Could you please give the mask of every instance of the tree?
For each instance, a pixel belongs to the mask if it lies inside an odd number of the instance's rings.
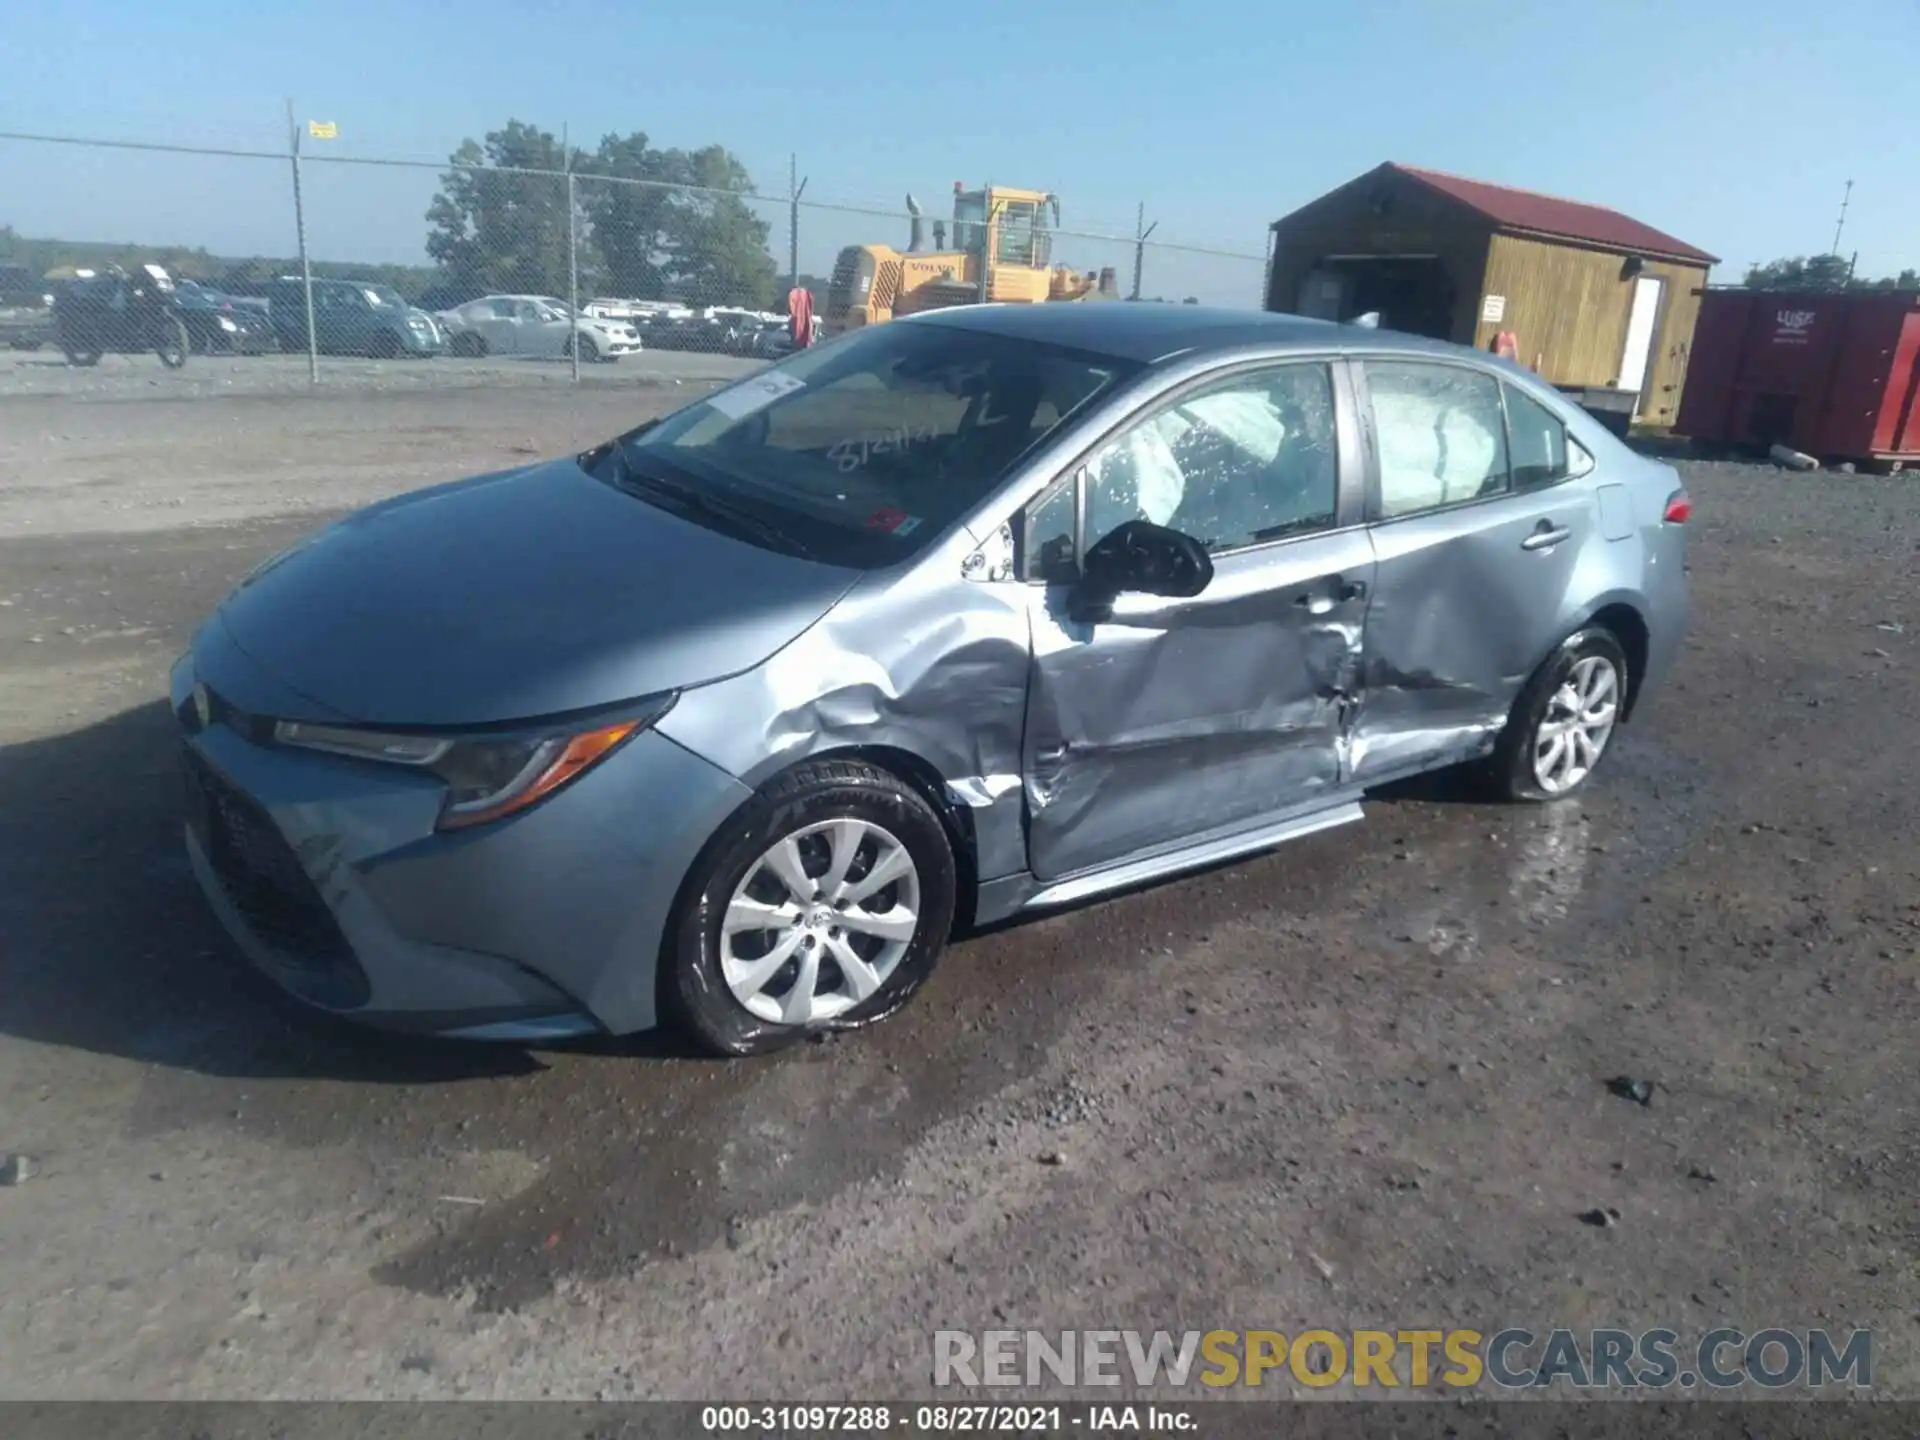
[[[768,246],[771,227],[747,202],[753,183],[743,164],[722,146],[710,145],[694,151],[654,148],[643,132],[604,136],[594,154],[580,162],[579,204],[591,225],[593,246],[604,263],[603,282],[608,292],[633,299],[675,299],[694,304],[729,304],[762,310],[772,303],[778,272]]]
[[[547,131],[510,119],[504,128],[487,134],[482,144],[466,139],[450,158],[452,165],[428,210],[427,253],[441,266],[443,286],[476,294],[492,291],[525,291],[564,295],[569,285],[569,230],[564,177],[569,157],[559,140]]]
[[[1911,268],[1903,270],[1896,276],[1870,280],[1853,275],[1851,261],[1839,255],[1824,254],[1807,257],[1789,257],[1750,267],[1744,283],[1748,288],[1818,292],[1920,289],[1920,273]]]

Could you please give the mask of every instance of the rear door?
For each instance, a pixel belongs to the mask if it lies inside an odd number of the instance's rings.
[[[1366,619],[1361,705],[1352,740],[1353,780],[1363,784],[1472,755],[1502,726],[1521,686],[1564,634],[1579,555],[1595,533],[1593,495],[1569,449],[1564,429],[1547,408],[1478,366],[1452,360],[1384,358],[1353,365],[1369,453],[1368,515],[1377,569]]]

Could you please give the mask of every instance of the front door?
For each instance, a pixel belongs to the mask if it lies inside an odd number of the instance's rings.
[[[1341,732],[1354,692],[1373,555],[1360,518],[1362,480],[1351,403],[1329,364],[1297,362],[1251,368],[1184,390],[1101,446],[1071,478],[1028,510],[1025,550],[1053,582],[1029,591],[1033,645],[1024,751],[1030,869],[1051,880],[1245,825],[1310,802],[1343,784]],[[1109,616],[1088,624],[1069,615],[1074,552],[1134,517],[1170,526],[1207,543],[1216,572],[1205,592],[1188,599],[1122,595]],[[1076,490],[1084,492],[1084,520],[1075,527]]]
[[[1581,480],[1588,462],[1568,442],[1565,428],[1547,407],[1480,368],[1436,361],[1367,361],[1360,393],[1370,397],[1369,427],[1378,457],[1369,526],[1378,567],[1365,626],[1364,697],[1351,739],[1352,780],[1363,785],[1472,755],[1502,726],[1521,687],[1562,635],[1576,563],[1595,529],[1593,493]]]

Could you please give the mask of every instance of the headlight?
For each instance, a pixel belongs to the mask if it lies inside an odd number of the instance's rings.
[[[628,708],[619,720],[553,726],[500,735],[458,736],[388,732],[290,721],[275,722],[274,737],[279,744],[426,770],[448,786],[437,828],[444,830],[486,823],[522,810],[566,785],[664,715],[676,697],[670,693]]]

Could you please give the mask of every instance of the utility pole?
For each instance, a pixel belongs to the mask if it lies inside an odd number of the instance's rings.
[[[1134,302],[1141,299],[1144,253],[1144,246],[1147,238],[1157,226],[1157,220],[1151,225],[1146,224],[1144,216],[1144,201],[1137,206],[1135,249],[1131,293],[1130,297]]]
[[[800,202],[807,180],[797,176],[797,156],[790,151],[789,184],[790,207],[789,226],[789,282],[790,289],[799,287],[798,252]]]
[[[567,208],[569,256],[569,315],[571,330],[571,342],[568,346],[572,379],[577,383],[580,377],[580,327],[577,226],[577,215],[573,155],[570,144],[570,125],[563,123],[563,161],[565,172],[565,201]]]
[[[298,247],[304,300],[310,385],[318,385],[317,347],[311,272],[304,219],[300,155],[300,128],[296,121],[293,101],[289,98],[286,103],[290,142],[290,154]]]
[[[1836,256],[1840,253],[1840,242],[1845,223],[1853,181],[1850,179],[1845,182],[1845,189],[1830,253]]]

